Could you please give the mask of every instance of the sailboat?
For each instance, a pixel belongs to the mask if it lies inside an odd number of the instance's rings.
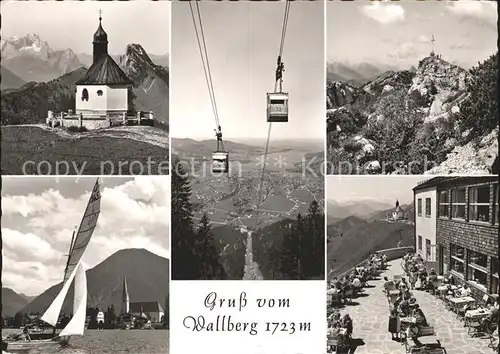
[[[91,195],[80,224],[76,232],[74,232],[71,241],[63,281],[62,289],[40,319],[54,327],[53,333],[30,333],[30,341],[26,340],[16,341],[8,338],[2,341],[2,350],[9,352],[24,352],[32,350],[47,350],[54,347],[67,345],[72,336],[83,336],[85,327],[86,312],[87,304],[87,285],[85,268],[82,262],[83,255],[89,243],[96,226],[100,212],[101,197],[100,192],[99,179],[97,179],[92,191]],[[60,312],[65,298],[74,279],[73,316],[64,328],[57,334],[55,329],[58,322]]]

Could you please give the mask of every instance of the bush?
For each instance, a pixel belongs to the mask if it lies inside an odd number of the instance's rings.
[[[69,126],[68,128],[67,126],[67,131],[70,132],[75,133],[82,132],[86,132],[89,130],[84,126],[80,126],[82,127],[76,126]]]

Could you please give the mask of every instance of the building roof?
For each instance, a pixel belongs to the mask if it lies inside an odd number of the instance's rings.
[[[432,178],[421,182],[415,187],[413,189],[414,192],[418,190],[424,189],[437,186],[445,183],[452,182],[458,182],[465,181],[473,179],[475,180],[479,178],[487,180],[487,181],[492,180],[497,180],[499,176],[493,175],[487,176],[441,176]]]
[[[163,312],[163,309],[159,302],[131,302],[130,305],[130,312],[133,313],[140,313],[145,312],[143,313],[154,312]]]
[[[423,181],[419,183],[416,187],[413,188],[413,191],[415,191],[432,187],[434,187],[441,183],[451,181],[456,179],[460,179],[462,177],[452,176],[447,176],[445,177],[441,176],[437,176],[439,177],[434,177]]]
[[[105,54],[95,63],[89,68],[85,76],[81,79],[76,82],[76,85],[129,85],[133,83],[113,59],[109,54]]]

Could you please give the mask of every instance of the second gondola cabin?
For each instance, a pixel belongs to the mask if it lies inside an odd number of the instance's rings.
[[[280,92],[281,93],[267,93],[267,122],[288,122],[288,93],[284,93]]]
[[[228,152],[224,151],[217,151],[212,153],[212,172],[217,173],[227,173],[229,169],[229,165]]]

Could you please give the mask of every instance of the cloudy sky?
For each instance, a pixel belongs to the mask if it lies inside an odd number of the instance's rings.
[[[462,66],[468,69],[479,61],[483,61],[497,50],[497,13],[495,1],[425,1],[375,2],[328,2],[327,7],[327,56],[329,61],[352,62],[368,62],[394,65],[403,68],[407,68],[418,65],[418,60],[428,55],[431,50],[431,40],[433,33],[435,38],[435,52],[442,55],[444,59]]]
[[[21,37],[31,33],[38,33],[42,40],[46,41],[52,49],[59,50],[70,48],[76,53],[92,54],[92,43],[93,35],[98,27],[99,9],[102,9],[102,25],[108,36],[108,49],[111,54],[123,54],[127,45],[133,43],[141,44],[149,54],[163,55],[169,53],[170,5],[170,1],[105,1],[9,1],[1,1],[1,9],[2,21],[1,32],[2,38],[17,36]]]
[[[276,62],[279,50],[285,2],[253,2],[242,1],[238,2],[199,2],[217,106],[224,138],[267,138],[268,124],[266,120],[266,93],[274,91]],[[292,2],[290,9],[283,55],[283,60],[285,67],[283,89],[290,94],[289,123],[275,123],[272,128],[271,139],[324,138],[325,127],[324,122],[325,101],[324,94],[324,3],[315,2]],[[170,120],[171,136],[179,138],[208,139],[214,138],[215,121],[188,2],[172,2],[171,102]]]
[[[386,202],[392,204],[397,198],[402,205],[411,203],[413,199],[413,193],[412,189],[421,181],[429,179],[427,176],[419,176],[409,175],[407,176],[327,176],[326,180],[327,196],[327,201],[335,201],[341,203],[345,203],[360,200],[371,200],[379,202]]]
[[[38,295],[49,287],[58,283],[62,280],[73,229],[79,225],[95,181],[93,177],[58,177],[2,177],[2,233],[3,251],[2,280],[3,286],[28,295]],[[169,258],[170,250],[168,233],[170,213],[168,188],[170,181],[166,175],[156,177],[111,177],[101,178],[101,212],[96,230],[83,257],[87,269],[92,268],[120,249],[133,248],[144,248],[160,256]]]

